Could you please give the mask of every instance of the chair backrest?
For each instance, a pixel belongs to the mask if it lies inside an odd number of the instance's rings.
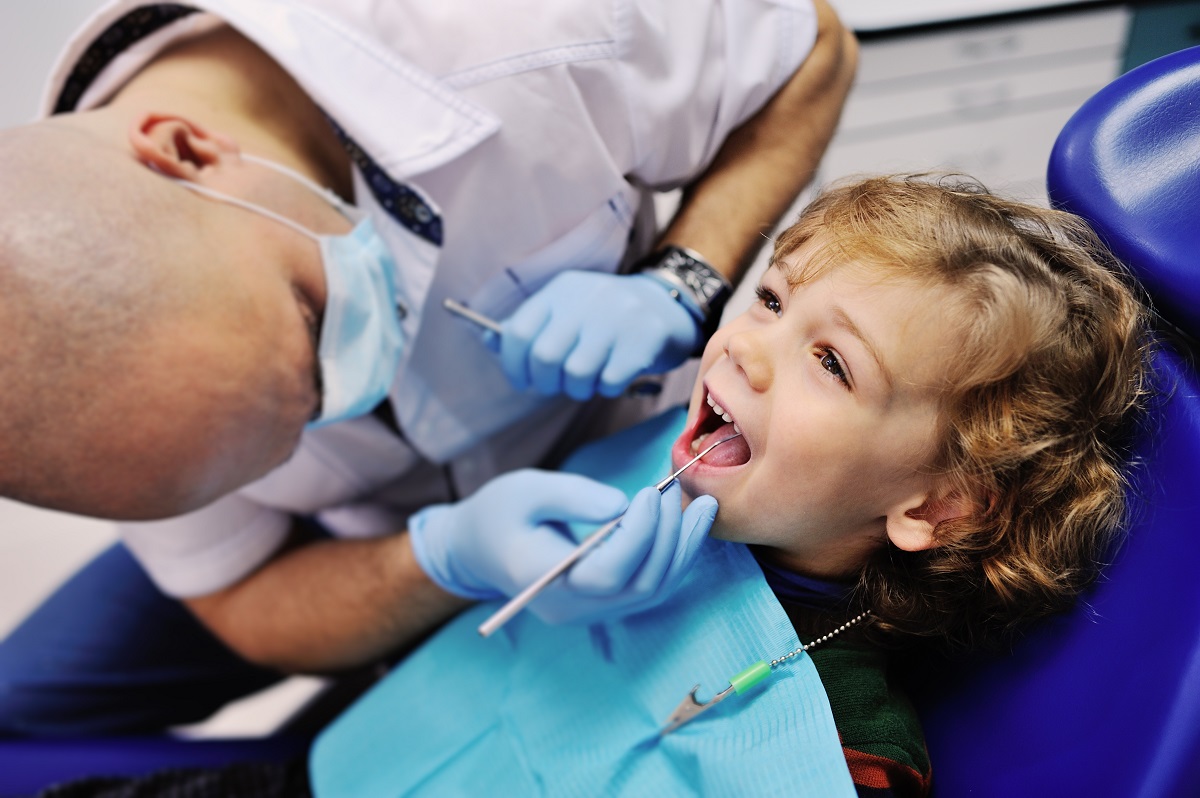
[[[1154,411],[1137,450],[1144,463],[1136,479],[1134,518],[1128,538],[1104,576],[1075,611],[1038,627],[1007,656],[989,659],[919,696],[934,766],[935,796],[1092,795],[1135,796],[1196,795],[1200,787],[1200,505],[1200,380],[1185,345],[1164,349],[1156,360],[1162,383],[1171,388]],[[1200,50],[1199,46],[1158,59],[1121,76],[1090,99],[1065,126],[1052,153],[1047,179],[1053,204],[1085,217],[1144,284],[1166,324],[1194,340],[1200,337]]]

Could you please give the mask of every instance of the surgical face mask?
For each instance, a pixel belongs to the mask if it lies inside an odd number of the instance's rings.
[[[320,415],[308,426],[313,428],[367,413],[385,398],[397,370],[404,340],[395,305],[395,262],[367,216],[304,176],[280,164],[250,155],[242,155],[243,159],[271,169],[293,179],[323,198],[357,225],[348,235],[322,235],[261,206],[185,180],[175,181],[202,195],[266,216],[314,240],[320,247],[327,292],[317,352],[321,376],[322,399]]]

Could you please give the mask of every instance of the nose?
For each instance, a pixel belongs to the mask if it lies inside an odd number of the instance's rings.
[[[725,350],[730,360],[745,376],[750,387],[756,391],[764,391],[770,386],[773,379],[773,365],[772,350],[767,329],[761,328],[731,332],[725,343]]]

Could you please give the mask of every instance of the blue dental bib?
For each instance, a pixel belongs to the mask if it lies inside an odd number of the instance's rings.
[[[309,765],[317,798],[423,795],[439,796],[766,795],[855,796],[825,692],[810,658],[800,655],[745,695],[731,697],[667,736],[658,735],[669,714],[698,682],[701,702],[728,686],[730,677],[757,660],[777,657],[801,645],[747,547],[710,538],[680,589],[662,605],[617,622],[580,627],[546,625],[527,612],[517,616],[491,638],[480,638],[475,629],[500,603],[481,604],[452,621],[349,709],[317,739]],[[682,427],[684,414],[675,410],[583,450],[563,468],[622,487],[629,494],[669,473],[669,447]]]

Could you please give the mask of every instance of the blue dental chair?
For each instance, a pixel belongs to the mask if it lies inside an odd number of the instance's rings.
[[[1049,162],[1048,185],[1053,204],[1085,217],[1145,285],[1160,315],[1166,345],[1156,358],[1161,382],[1170,390],[1154,409],[1136,450],[1144,463],[1136,479],[1133,522],[1125,543],[1105,575],[1074,612],[1037,628],[1007,656],[976,664],[953,682],[940,682],[918,695],[934,770],[934,794],[939,798],[970,796],[1200,796],[1200,384],[1195,359],[1200,328],[1200,46],[1157,59],[1122,76],[1089,99],[1061,132]]]

